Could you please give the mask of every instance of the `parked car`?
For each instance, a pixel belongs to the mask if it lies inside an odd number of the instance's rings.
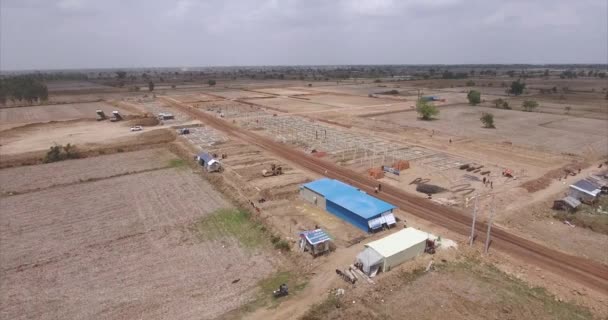
[[[133,126],[135,127],[131,127],[130,130],[130,131],[134,132],[135,131],[142,131],[143,129],[143,127],[141,126]]]

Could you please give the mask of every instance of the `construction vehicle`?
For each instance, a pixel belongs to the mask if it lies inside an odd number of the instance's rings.
[[[159,113],[157,117],[158,117],[159,120],[170,120],[175,119],[174,115],[170,113],[160,112],[162,113]]]
[[[111,122],[114,122],[119,121],[123,119],[121,115],[120,115],[118,111],[112,111],[112,115],[110,119]]]
[[[107,119],[107,118],[103,110],[98,109],[97,111],[96,109],[96,119],[97,121],[101,121]]]
[[[502,175],[509,178],[513,178],[513,171],[510,169],[504,169],[502,173]]]
[[[265,170],[267,169],[262,170],[262,175],[263,177],[267,177],[281,175],[283,174],[282,167],[279,165],[271,164],[270,170]]]
[[[190,134],[190,132],[189,128],[181,128],[183,129],[179,129],[178,132],[179,135],[183,135]]]
[[[287,285],[284,283],[279,286],[279,289],[273,291],[273,296],[276,298],[286,296],[289,294]]]

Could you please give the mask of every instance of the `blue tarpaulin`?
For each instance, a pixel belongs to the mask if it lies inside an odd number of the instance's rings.
[[[305,237],[307,241],[308,242],[312,245],[314,245],[325,242],[331,240],[329,236],[324,230],[320,229],[315,230],[304,231],[299,234],[304,237]]]

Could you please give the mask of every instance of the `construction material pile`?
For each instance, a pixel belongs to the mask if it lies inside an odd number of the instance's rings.
[[[418,192],[420,192],[426,194],[435,194],[447,191],[446,189],[435,185],[422,183],[417,185],[416,190]]]
[[[376,179],[380,179],[384,177],[384,172],[382,168],[371,168],[369,169],[368,170],[368,175],[373,178]]]
[[[408,169],[410,168],[410,164],[409,161],[403,160],[399,160],[393,164],[393,168],[399,170],[403,170]]]

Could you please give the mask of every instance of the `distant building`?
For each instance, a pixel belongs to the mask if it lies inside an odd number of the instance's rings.
[[[581,205],[581,202],[575,198],[571,196],[568,196],[562,199],[556,200],[555,200],[553,205],[553,209],[557,210],[561,210],[574,211],[577,207]]]
[[[369,232],[394,225],[396,221],[392,211],[397,207],[393,205],[371,196],[356,188],[337,180],[324,178],[300,186],[300,197],[304,200],[320,208],[325,210],[346,221],[365,232]]]
[[[599,186],[592,182],[587,180],[581,180],[570,186],[569,195],[570,196],[584,203],[591,203],[595,202],[596,198],[600,194],[601,190]]]

